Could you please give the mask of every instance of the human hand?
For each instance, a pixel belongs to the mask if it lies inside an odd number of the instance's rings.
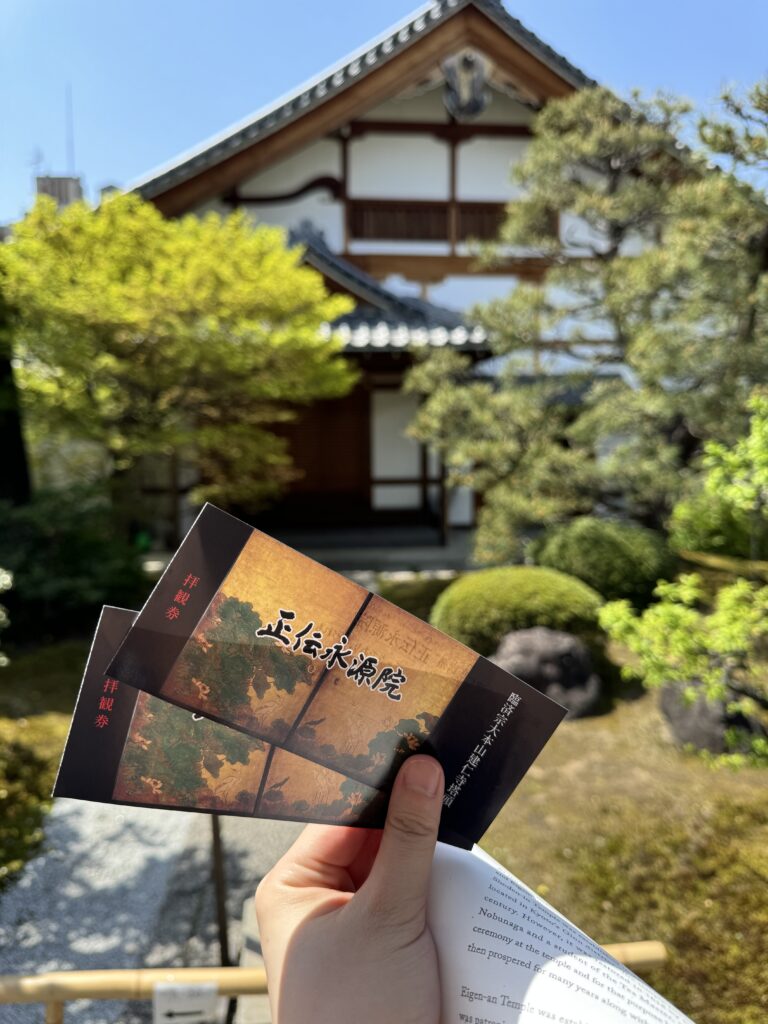
[[[287,853],[263,879],[256,892],[256,906],[274,1024],[411,1024],[437,1024],[440,1017],[440,988],[435,944],[426,924],[427,894],[441,811],[444,780],[440,763],[429,757],[415,754],[404,763],[394,783],[384,830],[309,825]]]

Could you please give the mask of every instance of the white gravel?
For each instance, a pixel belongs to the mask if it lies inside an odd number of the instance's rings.
[[[113,806],[59,798],[46,821],[44,846],[0,899],[0,973],[35,974],[50,970],[77,970],[172,966],[212,966],[220,962],[210,858],[211,824],[210,815]],[[243,901],[251,896],[259,880],[296,837],[302,826],[291,823],[232,817],[220,818],[225,851],[231,953],[237,958]],[[84,1001],[66,1004],[66,1024],[144,1024],[152,1019],[150,1002]],[[0,1024],[38,1024],[44,1019],[41,1004],[0,1006]]]
[[[200,816],[181,812],[109,806],[60,798],[46,820],[44,845],[36,857],[27,864],[21,876],[0,898],[0,973],[38,973],[48,970],[126,968],[142,965],[164,901],[170,878]],[[121,1003],[81,1001],[67,1005],[65,1020],[79,1024],[113,1024],[121,1019]],[[33,1004],[18,1006],[0,1006],[1,1024],[31,1024],[42,1020],[42,1006]]]

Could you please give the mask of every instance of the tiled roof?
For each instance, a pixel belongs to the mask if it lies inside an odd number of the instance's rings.
[[[433,0],[340,62],[240,123],[133,184],[132,188],[146,198],[151,198],[246,148],[308,112],[361,79],[465,7],[473,6],[480,10],[517,43],[577,88],[597,84],[541,40],[507,12],[499,0]]]
[[[382,320],[372,324],[362,323],[358,324],[343,322],[333,327],[326,325],[325,330],[329,336],[332,329],[343,342],[347,351],[364,350],[401,350],[405,348],[424,347],[441,347],[446,346],[481,351],[486,348],[486,334],[480,327],[469,328],[462,326],[450,330],[443,327],[428,328],[424,327],[411,327],[406,324],[392,324]]]
[[[393,350],[426,345],[436,347],[448,345],[459,348],[481,350],[485,348],[486,334],[482,328],[467,324],[461,314],[414,296],[399,295],[386,288],[374,278],[329,248],[322,235],[308,222],[290,233],[289,242],[304,246],[304,261],[357,299],[357,308],[324,328],[327,334],[334,332],[342,339],[348,351],[389,349]]]

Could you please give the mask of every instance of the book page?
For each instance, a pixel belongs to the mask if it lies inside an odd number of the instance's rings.
[[[546,1021],[567,1024],[687,1024],[691,1021],[516,878],[476,847],[472,854],[440,843],[434,864],[427,918],[437,945],[442,989],[442,1024],[541,1024]]]

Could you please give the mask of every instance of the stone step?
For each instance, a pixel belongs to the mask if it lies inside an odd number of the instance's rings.
[[[242,919],[242,944],[239,964],[243,967],[263,967],[260,939],[254,900],[252,895],[244,901]],[[235,1024],[271,1024],[272,1019],[267,994],[263,995],[239,996],[237,1004],[237,1008],[234,1020]]]

